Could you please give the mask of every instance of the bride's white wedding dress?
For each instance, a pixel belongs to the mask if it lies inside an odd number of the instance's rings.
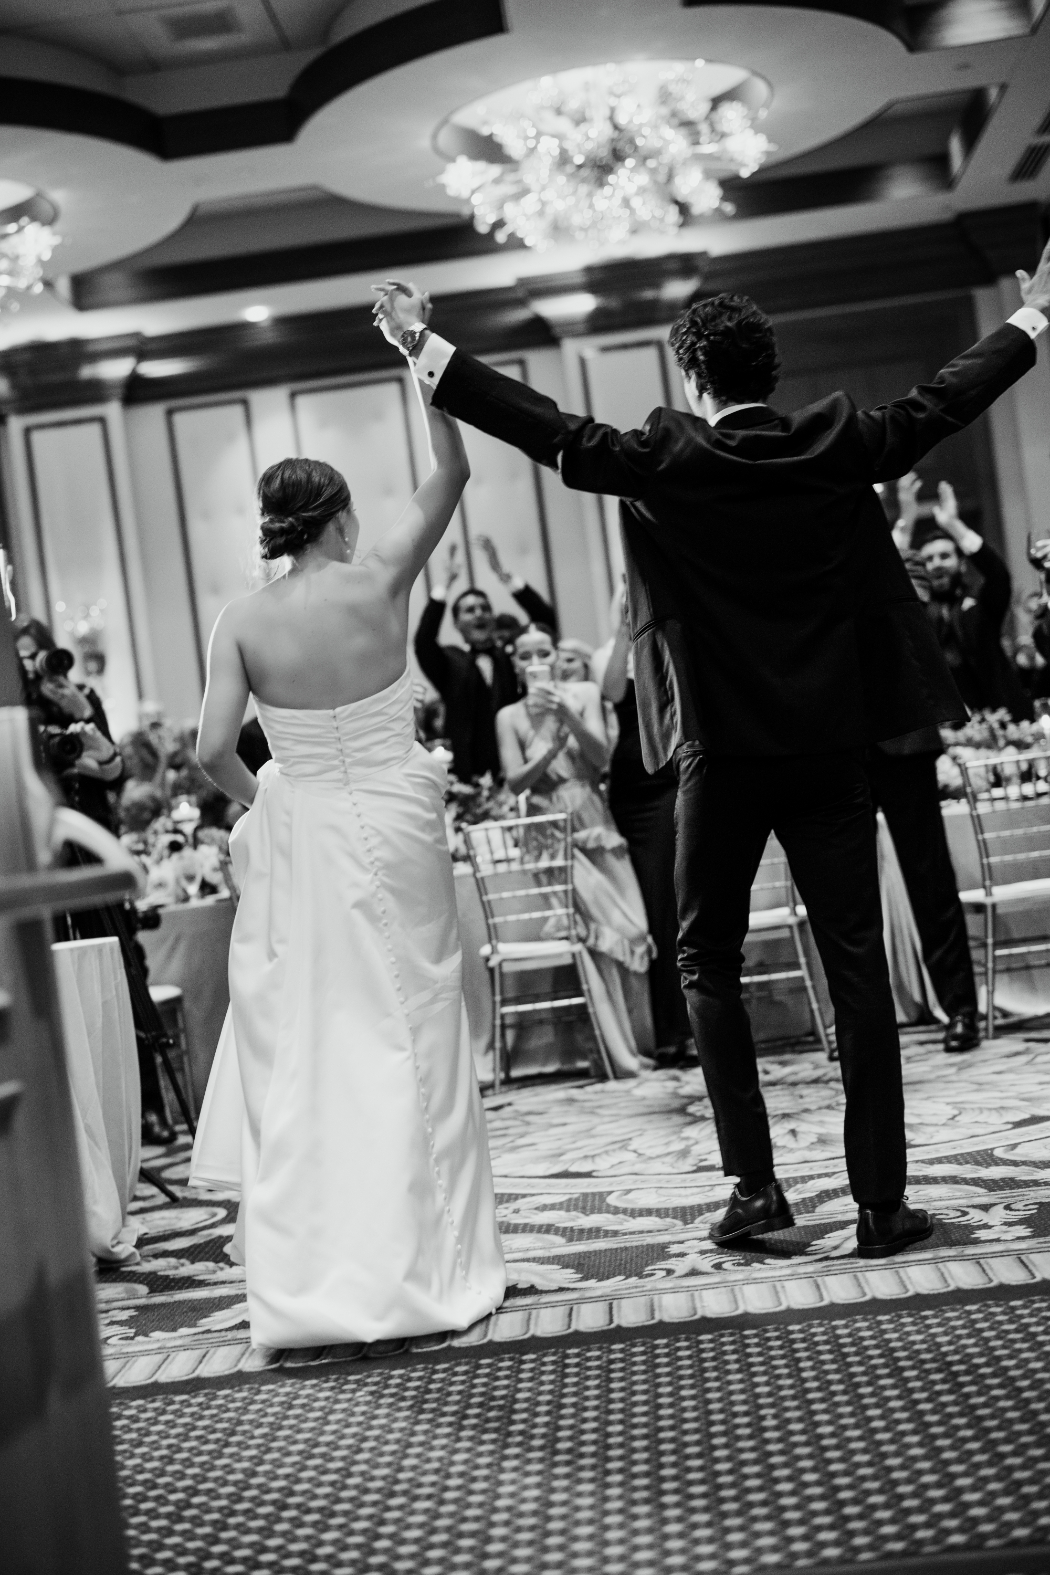
[[[191,1183],[239,1186],[251,1337],[256,1344],[285,1347],[378,1340],[466,1327],[501,1304],[506,1284],[482,1106],[467,1038],[453,874],[444,831],[444,770],[414,740],[411,676],[371,697],[327,711],[257,707],[274,759],[260,771],[258,797],[231,835],[231,856],[241,893],[230,947],[230,1007],[205,1098],[193,1152]]]

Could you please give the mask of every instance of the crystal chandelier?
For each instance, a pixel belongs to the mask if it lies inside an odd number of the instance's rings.
[[[51,226],[57,213],[52,203],[33,190],[10,182],[0,181],[0,312],[19,310],[19,296],[39,294],[43,288],[43,267],[62,239]],[[16,195],[14,203],[8,199]]]
[[[655,61],[571,70],[506,89],[457,113],[438,131],[437,150],[455,156],[438,179],[450,196],[470,202],[476,229],[503,241],[515,234],[529,247],[543,248],[557,241],[581,241],[612,247],[639,233],[673,234],[687,218],[734,211],[724,199],[719,176],[752,174],[775,147],[754,125],[766,112],[771,95],[768,85],[742,68],[705,62]]]

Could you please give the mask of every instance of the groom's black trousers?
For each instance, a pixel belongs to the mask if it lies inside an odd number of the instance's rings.
[[[751,887],[771,830],[785,849],[825,969],[833,1005],[846,1108],[844,1134],[847,1169],[854,1199],[863,1206],[896,1202],[906,1190],[906,1153],[900,1048],[884,944],[873,813],[862,751],[786,757],[708,757],[698,745],[684,745],[677,750],[676,885],[679,916],[679,962],[690,1019],[714,1114],[725,1174],[738,1176],[773,1168],[773,1154],[750,1025],[741,997],[742,946],[748,929]]]

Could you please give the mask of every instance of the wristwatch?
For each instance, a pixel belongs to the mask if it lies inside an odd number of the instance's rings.
[[[401,352],[407,357],[412,355],[416,349],[422,336],[428,330],[423,322],[416,322],[401,332],[398,341]]]

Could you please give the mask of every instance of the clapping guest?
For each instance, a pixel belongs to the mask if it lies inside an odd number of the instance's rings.
[[[1025,692],[1001,644],[1003,624],[1011,603],[1011,577],[1004,561],[987,542],[960,519],[954,488],[943,479],[938,486],[938,501],[932,509],[936,526],[918,547],[930,581],[929,617],[962,697],[971,710],[1007,709],[1015,721],[1033,718],[1032,700]],[[893,532],[900,550],[911,549],[919,478],[906,478],[913,498],[909,507],[907,488],[902,495],[902,514]],[[980,577],[980,585],[972,590],[966,570],[971,566]]]
[[[556,649],[549,631],[534,625],[519,636],[513,659],[526,692],[521,700],[499,711],[496,722],[504,775],[512,793],[529,793],[529,812],[535,814],[568,811],[573,835],[575,899],[589,958],[589,983],[612,1063],[621,1075],[635,1075],[643,1064],[638,1055],[653,1048],[646,977],[652,953],[644,902],[627,850],[598,788],[610,756],[598,686],[590,681],[563,682],[554,678]]]
[[[458,548],[452,543],[445,558],[444,583],[433,588],[417,629],[413,645],[419,665],[445,702],[447,731],[453,758],[452,770],[461,781],[468,782],[490,772],[495,780],[502,773],[494,719],[498,711],[518,699],[519,683],[514,664],[498,638],[497,621],[488,595],[474,586],[462,591],[451,604],[452,619],[467,648],[442,644],[437,641],[449,595],[460,574]],[[531,621],[554,627],[554,610],[537,592],[504,570],[493,545],[483,536],[478,542],[488,554],[494,572],[505,585]]]
[[[980,1044],[977,994],[965,920],[944,827],[935,768],[943,746],[938,728],[930,726],[877,744],[868,750],[868,775],[874,810],[882,809],[892,838],[918,930],[923,959],[939,1003],[949,1019],[943,1042],[945,1052],[971,1051]],[[928,608],[931,603],[931,584],[924,557],[910,548],[918,507],[919,477],[913,472],[900,479],[897,488],[899,515],[893,533],[918,597]]]
[[[617,827],[626,840],[645,905],[656,954],[648,973],[658,1064],[679,1065],[694,1048],[677,960],[678,919],[674,885],[676,775],[672,762],[650,774],[643,763],[625,587],[615,595],[610,612],[614,636],[594,652],[591,665],[604,700],[614,708],[619,735],[611,759],[609,805]]]

